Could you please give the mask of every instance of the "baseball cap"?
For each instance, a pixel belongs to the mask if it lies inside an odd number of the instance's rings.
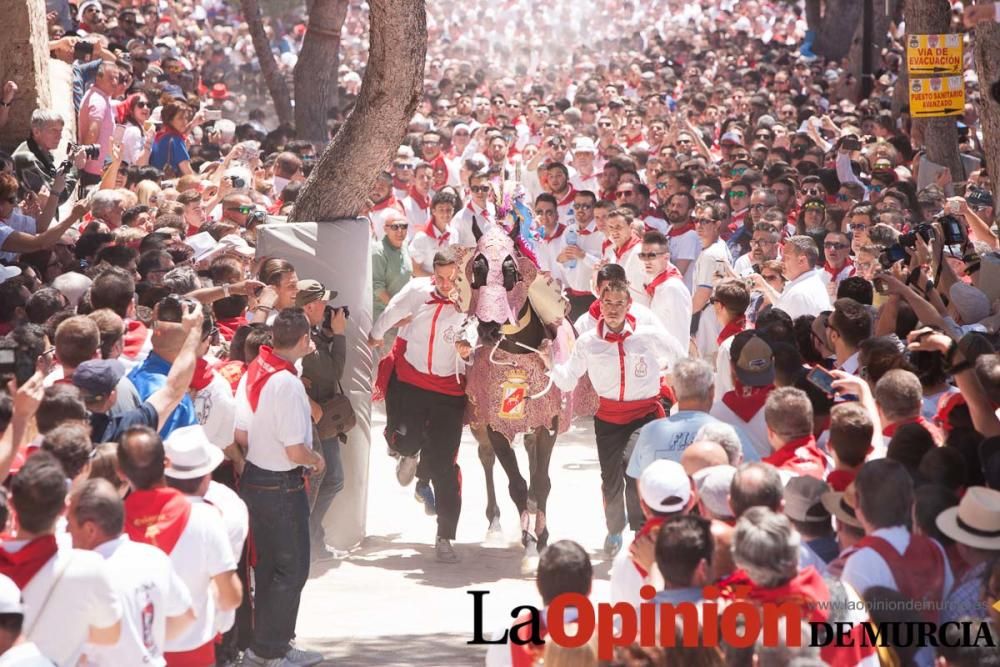
[[[327,290],[319,281],[308,279],[298,281],[298,292],[296,296],[296,307],[300,308],[308,304],[318,300],[329,301],[335,298],[339,294],[335,291]]]
[[[724,133],[720,138],[720,144],[723,144],[727,142],[731,142],[741,146],[744,142],[743,134],[735,130],[731,130]]]
[[[659,459],[647,466],[641,475],[638,482],[639,492],[642,499],[652,510],[662,513],[678,512],[684,509],[690,500],[691,494],[691,486],[688,477],[683,468],[678,462],[664,459]]]
[[[728,501],[731,482],[737,471],[735,467],[728,465],[718,465],[704,468],[695,472],[692,478],[695,483],[699,498],[709,512],[718,519],[733,519],[733,513]]]
[[[76,369],[72,377],[72,383],[90,400],[106,397],[114,390],[125,373],[125,366],[116,359],[109,360],[91,360],[81,363]]]
[[[784,491],[785,515],[792,520],[803,522],[829,522],[831,515],[822,502],[822,496],[832,490],[826,482],[811,476],[805,475],[791,478],[785,486]]]
[[[24,609],[21,597],[21,592],[17,585],[8,577],[4,575],[0,575],[0,614],[24,614]]]
[[[737,378],[744,386],[755,387],[761,387],[773,384],[775,375],[773,350],[766,340],[754,331],[745,331],[736,335],[731,346],[731,357],[734,361]]]

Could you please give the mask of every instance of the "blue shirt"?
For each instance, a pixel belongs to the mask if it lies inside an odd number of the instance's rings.
[[[165,386],[167,376],[170,370],[171,364],[154,352],[150,352],[147,358],[130,372],[128,376],[138,392],[141,400],[147,401],[151,395]],[[189,395],[185,394],[179,405],[161,426],[160,433],[164,439],[175,429],[186,426],[194,425],[198,423],[193,402]]]
[[[654,461],[660,459],[668,459],[679,463],[683,452],[694,440],[696,433],[706,424],[719,422],[715,418],[704,412],[682,410],[668,417],[652,421],[642,427],[628,464],[626,472],[629,477],[638,479],[646,467]]]
[[[173,133],[169,133],[153,143],[150,156],[149,164],[161,170],[165,168],[168,158],[176,173],[180,176],[180,164],[185,161],[191,160],[183,138]]]

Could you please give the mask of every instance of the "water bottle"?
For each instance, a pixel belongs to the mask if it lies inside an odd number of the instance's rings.
[[[570,228],[566,234],[566,239],[567,245],[577,246],[578,234],[575,228]],[[574,269],[577,264],[577,260],[575,258],[568,261],[565,266],[569,269]]]

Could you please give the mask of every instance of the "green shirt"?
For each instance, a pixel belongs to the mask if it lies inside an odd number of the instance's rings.
[[[388,292],[390,298],[400,291],[412,276],[412,264],[405,247],[395,248],[390,244],[386,237],[372,249],[372,268],[374,301],[373,308],[373,321],[378,319],[386,306],[378,297],[378,292],[384,290]]]

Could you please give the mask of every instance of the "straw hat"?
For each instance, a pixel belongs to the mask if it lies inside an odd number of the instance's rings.
[[[964,545],[979,549],[1000,551],[1000,491],[977,485],[967,490],[958,506],[949,508],[940,513],[936,520],[937,527],[947,536]]]
[[[856,516],[857,498],[853,481],[844,492],[832,492],[824,493],[821,497],[821,503],[838,521],[856,528],[864,528]]]

